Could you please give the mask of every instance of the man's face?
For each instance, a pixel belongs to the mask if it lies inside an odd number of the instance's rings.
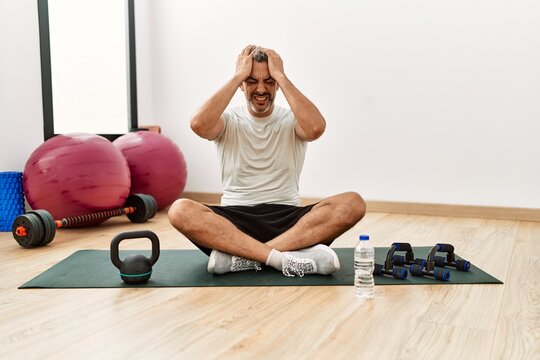
[[[274,101],[278,86],[276,81],[270,77],[270,75],[267,62],[261,62],[253,61],[252,71],[249,77],[242,83],[241,88],[244,91],[250,114],[256,117],[264,117],[270,115],[273,110]]]

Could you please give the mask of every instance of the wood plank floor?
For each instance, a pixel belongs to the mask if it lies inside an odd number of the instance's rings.
[[[60,230],[50,246],[23,250],[12,238],[10,233],[0,233],[0,359],[121,359],[125,358],[180,359],[305,359],[540,359],[540,222],[529,222],[375,213],[370,213],[355,227],[335,241],[333,247],[353,247],[359,233],[371,234],[375,246],[387,246],[396,241],[410,242],[415,246],[430,246],[438,242],[452,242],[458,254],[503,281],[504,285],[379,286],[372,302],[354,298],[352,286],[327,287],[171,288],[135,289],[16,289],[23,283],[80,249],[108,249],[112,237],[123,230],[150,229],[159,235],[162,249],[195,248],[170,226],[164,211],[146,224],[132,224],[118,217],[93,228]],[[150,249],[149,242],[140,240],[123,243],[122,249]]]

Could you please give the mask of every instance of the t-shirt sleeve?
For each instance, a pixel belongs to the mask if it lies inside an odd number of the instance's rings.
[[[220,142],[224,136],[225,133],[232,117],[232,112],[228,109],[227,109],[222,113],[221,118],[224,124],[223,128],[219,135],[214,139],[212,141],[216,142]]]

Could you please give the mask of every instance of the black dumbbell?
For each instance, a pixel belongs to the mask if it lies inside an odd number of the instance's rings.
[[[397,243],[392,244],[392,245],[387,253],[386,259],[384,265],[375,263],[373,274],[376,275],[386,275],[393,276],[394,278],[402,280],[407,278],[407,271],[405,268],[398,266],[394,267],[394,264],[392,260],[394,253],[398,248]]]
[[[45,210],[34,210],[17,217],[12,226],[12,234],[14,238],[22,247],[29,248],[47,245],[53,240],[56,233],[57,228],[94,224],[97,222],[116,216],[125,215],[134,223],[142,223],[155,216],[157,209],[157,203],[152,196],[143,194],[136,194],[128,197],[125,207],[111,210],[107,210],[71,217],[67,217],[60,220],[55,220],[50,213]]]
[[[375,264],[374,270],[373,273],[375,275],[381,275],[379,276],[386,275],[393,276],[394,278],[402,280],[407,278],[408,274],[406,269],[402,267],[393,267],[392,269],[388,270],[384,268],[384,265],[379,264]]]
[[[152,273],[152,267],[158,260],[160,253],[160,249],[159,240],[156,234],[147,230],[142,231],[124,232],[114,237],[111,243],[110,251],[111,261],[120,271],[121,279],[128,284],[139,284],[147,282],[150,278]],[[119,256],[119,245],[121,241],[128,239],[137,239],[139,238],[148,238],[152,244],[152,253],[150,258],[140,254],[132,255],[128,256],[122,261]]]
[[[395,252],[400,251],[404,251],[406,252],[405,256],[402,255],[392,254],[392,260],[393,264],[398,266],[409,265],[409,270],[412,276],[432,276],[439,280],[446,281],[449,279],[450,275],[449,271],[441,271],[438,269],[434,269],[434,271],[430,271],[424,270],[427,264],[427,260],[420,258],[415,258],[413,253],[412,246],[408,243],[393,243],[391,247],[395,249]]]
[[[433,277],[438,280],[445,281],[450,281],[450,273],[447,269],[441,268],[436,268],[434,257],[435,257],[435,253],[442,248],[438,244],[433,247],[428,255],[424,266],[417,264],[411,265],[410,268],[411,275],[416,276],[429,276]],[[453,248],[450,244],[445,244],[450,246],[453,254]],[[445,248],[449,249],[448,247]]]
[[[431,270],[427,270],[427,269],[418,264],[412,264],[409,269],[412,276],[428,276],[433,277],[438,280],[445,281],[449,281],[450,279],[450,273],[447,269],[441,268],[435,268]]]
[[[456,260],[454,252],[454,247],[450,244],[439,243],[435,246],[439,248],[435,252],[445,252],[447,257],[441,256],[432,256],[436,267],[443,267],[448,266],[453,267],[461,271],[469,271],[471,265],[469,261],[462,259],[458,259]]]
[[[424,267],[426,263],[426,259],[416,258],[414,257],[414,253],[412,247],[409,243],[393,243],[392,245],[395,249],[392,255],[392,261],[395,266],[413,265],[415,264],[420,265]],[[394,253],[399,251],[405,251],[405,256]]]

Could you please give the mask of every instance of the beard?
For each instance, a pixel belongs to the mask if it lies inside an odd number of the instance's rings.
[[[254,93],[253,95],[248,101],[250,107],[253,112],[259,114],[265,113],[271,109],[274,100],[269,93],[263,93],[265,94],[258,93]],[[261,106],[257,104],[254,104],[258,101],[261,101],[254,98],[257,96],[261,97],[266,95],[267,99],[266,98],[267,105],[263,107],[265,108],[261,108]]]

